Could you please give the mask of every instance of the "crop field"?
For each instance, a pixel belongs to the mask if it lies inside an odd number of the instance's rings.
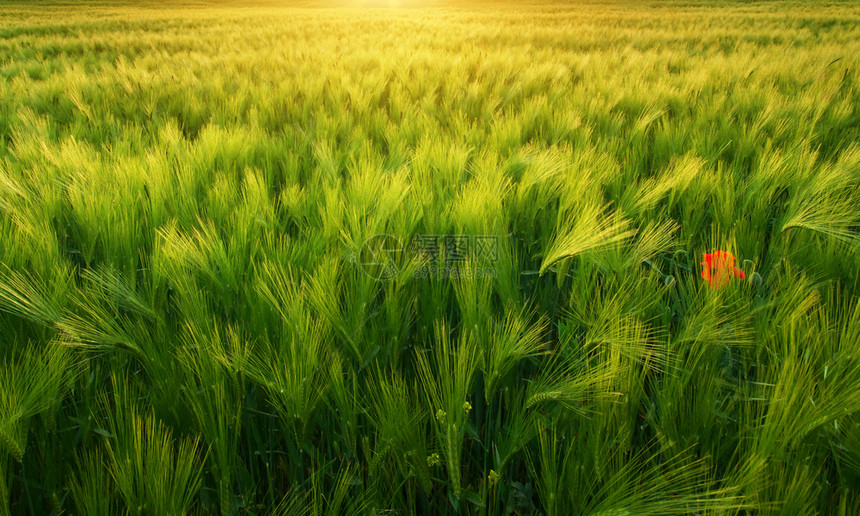
[[[339,0],[335,2],[20,2],[0,4],[0,514],[145,515],[405,515],[860,514],[860,4],[849,2],[546,2]]]

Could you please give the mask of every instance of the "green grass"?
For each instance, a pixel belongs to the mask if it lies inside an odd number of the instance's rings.
[[[0,514],[859,514],[860,497],[860,6],[850,2],[672,3],[409,4],[323,3],[4,4],[0,17]],[[430,264],[450,273],[450,254],[431,263],[418,252],[394,253],[394,274],[380,281],[367,272],[365,243],[385,233],[405,245],[426,234],[495,238],[497,257],[469,255],[458,270],[482,270],[483,276],[421,275]],[[717,290],[699,276],[705,252],[730,251],[746,275]]]

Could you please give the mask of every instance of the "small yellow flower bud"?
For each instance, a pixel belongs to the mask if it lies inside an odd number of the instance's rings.
[[[440,457],[438,453],[434,453],[427,457],[427,461],[428,467],[433,467],[439,464],[440,462]]]

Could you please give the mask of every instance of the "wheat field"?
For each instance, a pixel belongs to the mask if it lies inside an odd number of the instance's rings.
[[[597,1],[340,1],[334,2],[12,2],[0,8],[0,514],[429,515],[860,514],[860,5],[851,2]]]

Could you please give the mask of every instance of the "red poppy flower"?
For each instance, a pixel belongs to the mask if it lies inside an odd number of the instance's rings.
[[[718,249],[715,253],[704,254],[704,261],[700,263],[703,267],[701,277],[707,281],[712,288],[721,288],[726,286],[729,282],[732,276],[738,278],[745,279],[745,275],[743,271],[735,266],[735,257],[731,254]]]

